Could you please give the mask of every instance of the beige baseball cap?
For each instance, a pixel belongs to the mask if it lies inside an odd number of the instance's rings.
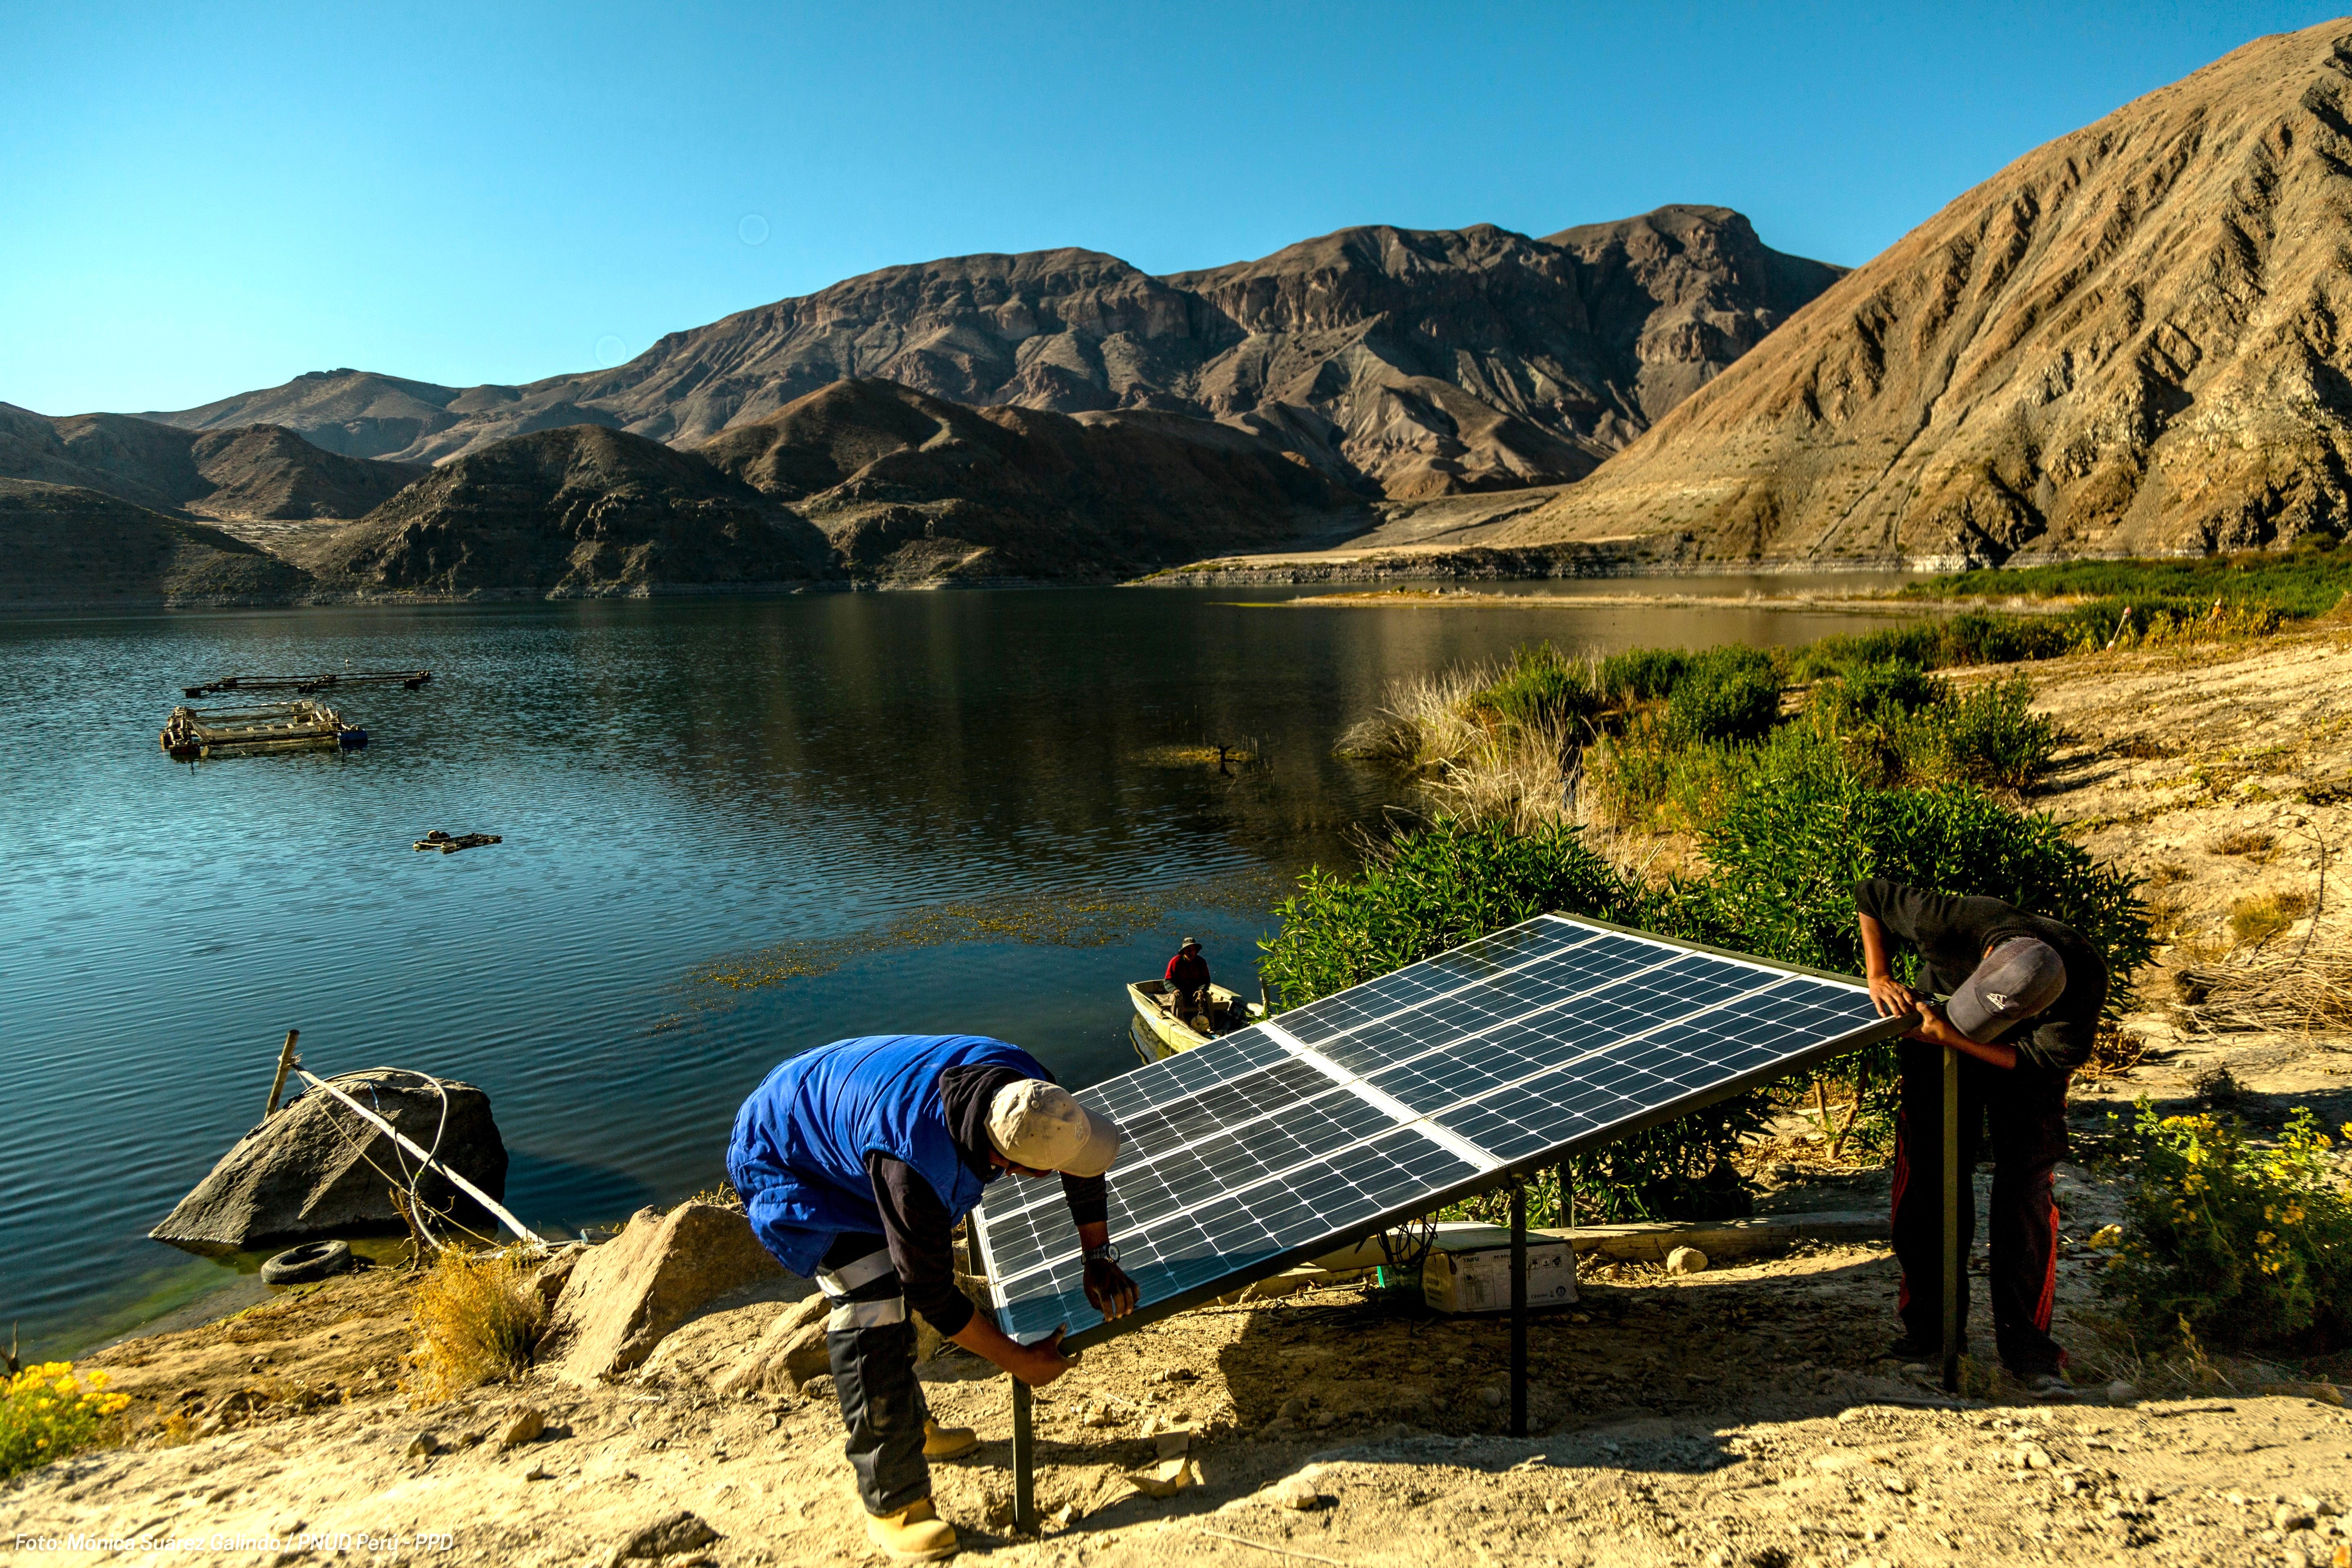
[[[1114,1163],[1123,1141],[1123,1132],[1109,1118],[1090,1114],[1067,1090],[1045,1080],[1024,1079],[1002,1087],[992,1099],[987,1120],[988,1133],[997,1151],[1013,1163],[1031,1169],[1064,1172],[1079,1176],[1101,1175]]]

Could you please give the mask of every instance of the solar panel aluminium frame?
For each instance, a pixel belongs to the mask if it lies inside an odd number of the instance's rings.
[[[1800,1071],[1824,1060],[1899,1037],[1915,1025],[1911,1016],[1894,1016],[1824,1042],[1811,1049],[1727,1078],[1702,1091],[1480,1173],[1466,1180],[1415,1198],[1412,1203],[1307,1243],[1279,1251],[1235,1270],[1145,1304],[1127,1316],[1071,1333],[1062,1342],[1065,1351],[1087,1348],[1232,1293],[1314,1257],[1381,1233],[1418,1215],[1520,1181],[1536,1172]],[[1645,931],[1586,915],[1548,912],[1415,962],[1424,963],[1541,921],[1554,919],[1696,953],[1853,986],[1863,984],[1858,977]],[[993,1312],[1000,1329],[1008,1324],[1007,1304],[999,1297],[983,1212],[975,1210],[973,1232],[988,1273]]]

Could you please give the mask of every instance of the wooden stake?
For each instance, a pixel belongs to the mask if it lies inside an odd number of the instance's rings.
[[[281,1093],[289,1070],[295,1064],[295,1047],[299,1036],[299,1029],[289,1029],[287,1033],[277,1065],[272,1085],[265,1112],[264,1121],[278,1111]]]

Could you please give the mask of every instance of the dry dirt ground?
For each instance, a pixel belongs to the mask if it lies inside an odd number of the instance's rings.
[[[2060,1330],[2088,1382],[2072,1402],[2038,1403],[1999,1377],[1975,1373],[1969,1400],[1945,1400],[1924,1370],[1885,1359],[1896,1274],[1884,1245],[1834,1247],[1676,1278],[1643,1264],[1589,1268],[1580,1307],[1536,1321],[1530,1363],[1531,1438],[1507,1437],[1506,1326],[1382,1310],[1351,1288],[1193,1311],[1102,1346],[1038,1398],[1042,1536],[1013,1531],[1007,1385],[974,1363],[928,1363],[936,1414],[979,1428],[984,1447],[937,1469],[939,1500],[974,1555],[1014,1564],[1234,1563],[1908,1564],[2064,1563],[2352,1564],[2352,1414],[2336,1401],[2352,1364],[2221,1369],[2229,1381],[2191,1387],[2135,1365],[2095,1331],[2102,1256],[2084,1238],[2121,1211],[2103,1140],[2137,1097],[2185,1102],[2227,1065],[2242,1114],[2263,1125],[2306,1103],[2331,1123],[2352,1119],[2352,1039],[2342,1034],[2215,1030],[2158,975],[2127,1027],[2140,1058],[2077,1089],[2078,1158],[2061,1171]],[[0,1556],[8,1561],[609,1563],[636,1530],[686,1510],[719,1533],[669,1565],[866,1563],[829,1392],[720,1400],[705,1382],[775,1315],[791,1291],[720,1301],[663,1344],[646,1373],[613,1386],[572,1387],[545,1373],[436,1409],[413,1409],[396,1387],[407,1330],[404,1280],[388,1267],[284,1296],[226,1321],[104,1352],[145,1436],[0,1486]],[[2065,660],[2032,670],[2069,744],[2033,805],[2077,822],[2095,850],[2162,877],[2169,963],[2226,968],[2294,950],[2320,920],[2319,949],[2340,948],[2336,906],[2352,889],[2332,858],[2352,830],[2352,639],[2322,632],[2239,646]],[[1760,1158],[1767,1208],[1798,1213],[1884,1203],[1885,1173],[1831,1163],[1810,1122],[1790,1114]],[[2248,950],[2226,931],[2233,902],[2275,891],[2308,893],[2315,910]],[[543,1412],[547,1432],[509,1449],[499,1438],[520,1408]],[[1173,1496],[1150,1495],[1178,1448],[1193,1461]],[[66,1550],[75,1533],[133,1539],[120,1549]],[[2321,845],[2340,893],[2318,889]],[[183,1441],[154,1435],[173,1411]]]

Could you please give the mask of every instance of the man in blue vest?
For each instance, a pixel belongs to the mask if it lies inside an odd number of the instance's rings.
[[[959,1549],[954,1529],[936,1516],[927,1461],[975,1447],[971,1433],[932,1425],[915,1373],[909,1306],[946,1338],[1039,1387],[1075,1364],[1059,1352],[1063,1330],[1026,1347],[1010,1339],[955,1286],[951,1230],[1005,1171],[1034,1178],[1059,1173],[1083,1251],[1086,1297],[1108,1320],[1133,1310],[1139,1295],[1108,1241],[1106,1173],[1118,1154],[1123,1134],[1109,1119],[1087,1112],[1033,1057],[1006,1042],[973,1036],[874,1036],[836,1041],[777,1067],[739,1110],[728,1154],[728,1172],[761,1243],[791,1271],[815,1279],[830,1303],[827,1346],[870,1542],[901,1560],[939,1560]]]

